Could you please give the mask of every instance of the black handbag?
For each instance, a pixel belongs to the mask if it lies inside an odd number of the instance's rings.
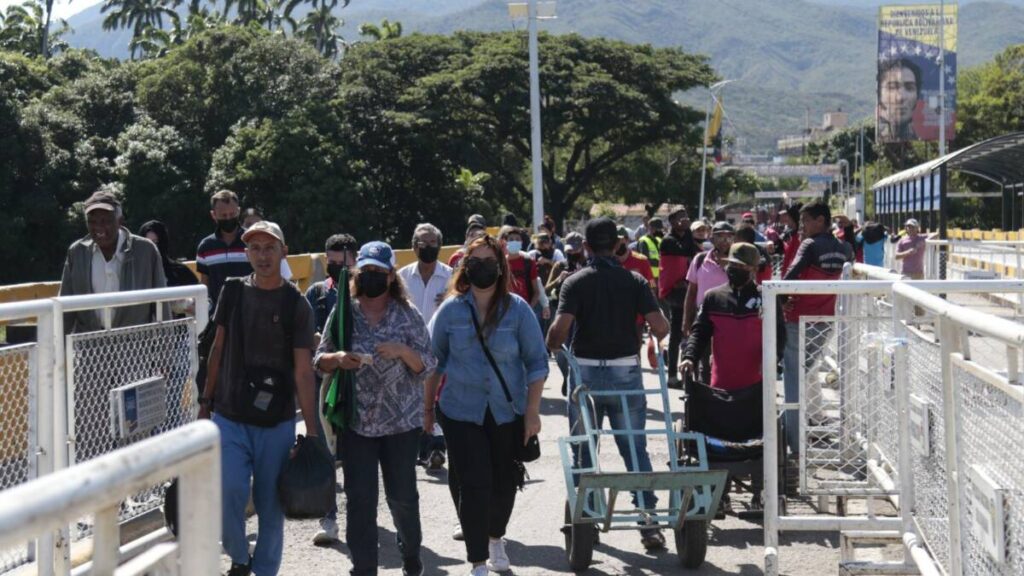
[[[540,458],[540,449],[539,438],[535,435],[531,436],[525,444],[521,440],[525,434],[525,417],[515,412],[515,406],[507,384],[498,366],[485,341],[473,304],[467,301],[466,303],[469,308],[476,333],[485,355],[488,361],[499,380],[506,398],[512,407],[515,418],[513,422],[515,429],[514,437],[513,458],[518,462],[532,462]]]

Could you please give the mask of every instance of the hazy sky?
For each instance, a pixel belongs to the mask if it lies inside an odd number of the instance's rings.
[[[95,4],[99,4],[103,0],[54,0],[54,17],[65,18]],[[0,9],[6,9],[8,6],[24,2],[24,0],[0,0]]]

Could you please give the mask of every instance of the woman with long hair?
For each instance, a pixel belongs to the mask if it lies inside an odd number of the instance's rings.
[[[530,304],[511,292],[509,267],[499,241],[484,235],[468,244],[464,261],[452,277],[448,298],[436,312],[431,325],[431,339],[438,362],[436,371],[427,379],[424,397],[424,430],[433,428],[435,392],[442,376],[447,379],[440,396],[440,418],[448,445],[450,467],[460,486],[453,493],[473,576],[485,576],[489,570],[504,571],[511,567],[503,539],[512,512],[521,474],[515,455],[517,444],[523,445],[540,431],[540,400],[548,372],[547,355],[539,325]]]
[[[416,468],[420,431],[424,424],[420,412],[423,402],[424,380],[437,363],[430,349],[429,335],[421,315],[408,301],[401,280],[394,270],[391,247],[382,242],[370,242],[360,249],[351,285],[351,342],[348,350],[339,351],[332,335],[337,330],[326,330],[313,362],[322,372],[329,373],[339,369],[355,372],[355,400],[354,417],[343,432],[345,489],[347,514],[346,539],[351,552],[353,576],[376,575],[378,570],[378,466],[381,471],[387,500],[397,531],[404,576],[419,576],[423,571],[420,553],[422,538],[416,482]],[[334,327],[334,319],[343,303],[339,301],[327,322],[328,327]]]

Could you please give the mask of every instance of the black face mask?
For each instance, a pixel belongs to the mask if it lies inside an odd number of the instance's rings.
[[[388,282],[389,274],[384,272],[367,271],[359,273],[358,282],[361,294],[369,298],[375,298],[380,296],[388,290]]]
[[[345,266],[341,264],[336,264],[330,263],[327,267],[328,276],[332,279],[336,285],[339,281],[341,273]]]
[[[218,229],[222,232],[230,234],[236,231],[239,227],[238,218],[232,219],[225,219],[217,220]]]
[[[425,264],[430,264],[437,261],[439,254],[440,248],[435,246],[423,246],[418,249],[418,259]]]
[[[726,272],[730,286],[734,288],[740,288],[749,283],[751,275],[749,271],[731,266],[726,269]]]
[[[467,262],[467,275],[470,282],[473,286],[479,289],[488,289],[496,283],[499,273],[498,264],[496,260],[477,260],[473,262]]]
[[[619,248],[616,250],[615,254],[618,256],[625,256],[628,250],[628,248],[625,244],[621,244]]]
[[[540,255],[547,259],[552,259],[554,256],[554,249],[552,248],[550,249],[544,250],[540,250]]]
[[[663,238],[665,234],[664,231],[660,230],[653,232],[654,237]]]

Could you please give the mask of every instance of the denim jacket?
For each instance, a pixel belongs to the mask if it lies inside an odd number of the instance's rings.
[[[546,380],[549,370],[544,338],[532,308],[519,296],[510,294],[508,304],[498,324],[487,338],[487,344],[506,381],[515,409],[506,399],[501,384],[484,353],[475,331],[468,303],[475,308],[475,300],[471,292],[446,300],[436,312],[430,326],[433,349],[438,361],[436,372],[447,375],[440,400],[441,409],[448,418],[482,425],[488,407],[498,425],[513,421],[516,414],[525,414],[528,383]]]

